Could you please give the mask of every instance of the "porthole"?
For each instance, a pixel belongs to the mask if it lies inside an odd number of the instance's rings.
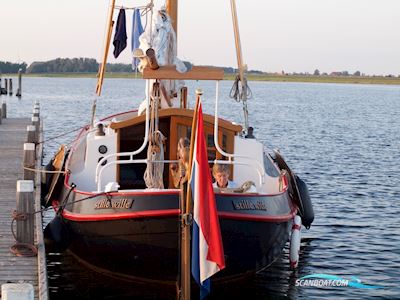
[[[101,165],[103,166],[107,164],[107,160],[106,160],[102,162]],[[103,159],[103,157],[100,157],[98,160],[98,162],[101,162],[99,161]]]
[[[103,154],[107,153],[108,150],[106,146],[104,145],[100,145],[98,149],[99,153]]]

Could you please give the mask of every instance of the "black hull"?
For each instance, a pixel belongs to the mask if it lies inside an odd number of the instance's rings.
[[[99,222],[67,222],[72,236],[72,242],[69,248],[77,257],[99,270],[122,278],[148,282],[157,281],[174,284],[178,274],[178,260],[179,256],[178,247],[179,241],[178,229],[179,223],[178,218],[166,218],[164,219],[153,219],[137,221],[125,220]],[[266,267],[279,257],[285,244],[288,239],[291,222],[272,223],[265,224],[246,221],[223,220],[220,223],[225,254],[226,268],[217,275],[215,279],[226,280],[243,277]]]
[[[178,275],[179,255],[179,197],[177,192],[157,193],[150,194],[146,193],[101,195],[96,196],[72,192],[66,200],[69,189],[64,189],[61,194],[62,203],[66,205],[51,226],[54,230],[48,238],[55,244],[61,244],[62,248],[68,248],[79,259],[103,273],[124,279],[147,282],[159,282],[175,284]],[[289,237],[293,217],[297,212],[287,191],[278,195],[216,194],[216,198],[226,263],[226,268],[217,274],[213,280],[223,282],[245,277],[265,268],[279,257]]]

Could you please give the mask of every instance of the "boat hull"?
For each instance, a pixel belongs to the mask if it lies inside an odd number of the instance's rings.
[[[179,193],[107,195],[91,196],[72,192],[63,210],[58,212],[58,221],[62,223],[60,234],[53,232],[53,239],[62,240],[62,235],[68,236],[68,249],[83,262],[103,273],[124,279],[149,282],[159,282],[174,284],[178,275],[179,257]],[[216,198],[226,263],[226,268],[217,274],[215,281],[226,281],[244,277],[266,267],[279,257],[289,237],[293,217],[297,209],[292,206],[289,196],[286,192],[275,196],[235,194],[216,194]],[[63,196],[68,195],[68,189],[64,189]]]

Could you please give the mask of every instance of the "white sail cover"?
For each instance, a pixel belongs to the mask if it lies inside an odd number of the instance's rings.
[[[171,19],[163,8],[154,14],[152,24],[147,24],[146,29],[139,38],[140,44],[140,49],[145,53],[149,48],[153,48],[155,52],[158,64],[161,66],[168,65],[175,65],[177,71],[183,73],[187,71],[185,64],[177,57],[177,50],[176,35],[171,23]],[[161,94],[161,108],[169,108],[178,105],[178,101],[174,101],[174,98],[169,96],[174,94],[184,85],[184,81],[166,80],[161,80],[161,84],[165,89],[170,99],[166,99],[165,95]],[[145,110],[146,106],[145,101],[139,106],[139,115]],[[154,81],[150,81],[150,86],[153,86]],[[143,67],[139,66],[139,70],[143,70]]]

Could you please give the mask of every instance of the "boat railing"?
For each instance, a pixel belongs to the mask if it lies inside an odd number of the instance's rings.
[[[164,163],[162,164],[171,163],[178,163],[178,160],[159,160],[137,159],[133,159],[133,155],[130,153],[116,153],[115,156],[130,156],[130,160],[118,160],[112,161],[107,163],[101,168],[97,178],[96,177],[97,187],[97,192],[101,192],[103,184],[102,180],[102,176],[105,169],[109,167],[114,165],[129,164],[135,164]],[[253,167],[254,165],[250,163],[225,160],[209,160],[208,163],[228,164],[233,165],[244,165]],[[259,181],[260,187],[263,183],[262,179],[263,177],[261,172],[257,168],[252,168],[258,173]]]
[[[133,159],[133,157],[144,150],[148,143],[150,116],[150,87],[149,80],[146,80],[146,88],[147,92],[146,97],[146,112],[145,131],[144,140],[140,148],[134,151],[130,152],[112,153],[101,158],[97,163],[95,175],[95,181],[97,184],[98,191],[101,191],[102,183],[101,176],[105,169],[113,165],[119,164],[142,163],[157,163],[177,162],[175,161],[150,161],[146,159]],[[218,152],[229,159],[226,161],[220,161],[221,163],[225,163],[241,165],[247,165],[256,170],[259,176],[260,186],[262,186],[265,181],[265,172],[264,167],[260,162],[249,156],[237,155],[223,151],[219,145],[218,136],[218,110],[219,88],[219,78],[216,78],[216,89],[215,110],[214,133],[214,143]],[[123,156],[129,156],[129,160],[118,160],[107,162],[110,158],[117,158]],[[248,162],[241,162],[233,161],[233,157],[241,160],[245,160]]]
[[[219,89],[219,81],[216,81],[216,88],[215,107],[215,111],[214,132],[214,143],[216,148],[219,153],[228,158],[231,163],[233,157],[234,158],[238,158],[243,159],[249,161],[249,163],[242,163],[245,164],[250,165],[256,168],[257,171],[260,175],[260,187],[265,181],[265,172],[263,164],[262,164],[253,157],[241,155],[237,155],[230,153],[225,152],[220,146],[219,144],[218,135],[218,111]]]
[[[146,80],[146,92],[147,90],[146,97],[146,112],[145,131],[144,140],[141,146],[136,150],[131,152],[113,153],[105,156],[100,159],[97,164],[96,169],[96,182],[98,182],[98,180],[100,172],[100,168],[111,158],[116,158],[120,156],[131,156],[131,160],[134,155],[135,155],[143,151],[146,147],[148,143],[150,116],[150,108],[149,110],[150,104],[150,87],[149,80]]]

